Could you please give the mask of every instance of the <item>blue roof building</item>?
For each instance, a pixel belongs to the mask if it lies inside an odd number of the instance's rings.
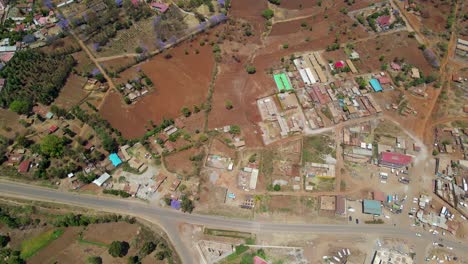
[[[115,167],[116,167],[122,163],[121,159],[119,157],[116,153],[112,153],[111,155],[110,153],[109,159]]]
[[[364,200],[363,203],[363,213],[375,215],[381,215],[382,213],[381,202],[376,200]]]
[[[383,89],[378,80],[376,79],[371,79],[370,81],[370,85],[371,85],[375,92],[379,92],[383,91]]]

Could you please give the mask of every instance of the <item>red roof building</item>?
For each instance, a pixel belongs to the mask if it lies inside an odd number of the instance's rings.
[[[391,68],[396,71],[400,71],[401,70],[401,66],[398,64],[394,62],[391,62],[390,65]]]
[[[335,67],[338,68],[344,68],[345,66],[345,62],[343,61],[339,61],[335,62]]]
[[[21,162],[18,168],[18,172],[21,173],[25,173],[29,171],[29,169],[31,162],[28,160],[24,160],[26,161]]]
[[[336,206],[335,213],[338,215],[346,215],[346,198],[344,196],[338,195],[340,196],[336,196]]]
[[[377,78],[380,84],[384,85],[385,84],[389,84],[391,83],[391,79],[387,77],[382,77],[384,76],[380,77]]]
[[[391,17],[389,16],[381,16],[376,19],[376,20],[378,24],[382,27],[386,27],[390,26],[390,21]]]
[[[412,157],[407,155],[393,152],[382,152],[379,159],[379,165],[394,168],[400,168],[409,165],[412,161]]]
[[[56,125],[52,125],[49,129],[49,134],[51,134],[58,130],[58,127]]]
[[[165,4],[156,2],[153,2],[149,5],[153,8],[163,13],[164,13],[168,10],[169,6]]]
[[[386,195],[382,192],[378,191],[374,191],[373,194],[373,200],[378,200],[376,201],[384,202],[386,201],[385,196]]]
[[[268,262],[263,259],[262,258],[258,256],[254,256],[253,261],[254,264],[268,264]]]

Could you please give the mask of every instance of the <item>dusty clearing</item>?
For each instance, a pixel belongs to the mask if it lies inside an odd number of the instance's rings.
[[[86,82],[86,78],[73,74],[71,74],[54,103],[58,106],[62,108],[69,109],[81,102],[86,96],[86,93],[83,88]]]

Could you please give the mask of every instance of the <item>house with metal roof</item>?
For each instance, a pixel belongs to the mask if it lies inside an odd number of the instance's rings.
[[[382,211],[381,202],[376,200],[364,200],[363,203],[363,213],[368,214],[376,215],[380,216],[382,213]]]
[[[100,187],[101,186],[108,180],[109,180],[111,176],[107,173],[102,174],[99,178],[98,178],[93,181],[93,183]]]
[[[377,79],[371,79],[369,83],[370,83],[371,87],[373,88],[375,92],[379,92],[383,91],[383,89],[380,83]]]

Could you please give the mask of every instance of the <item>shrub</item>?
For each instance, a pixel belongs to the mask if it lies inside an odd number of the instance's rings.
[[[274,14],[273,10],[269,9],[265,9],[262,13],[262,15],[265,19],[270,20],[274,15]]]
[[[102,258],[98,256],[90,256],[89,258],[88,256],[87,263],[90,264],[102,264],[103,262],[102,263]]]
[[[252,74],[256,73],[256,69],[253,65],[250,65],[246,66],[246,71],[248,74]]]
[[[275,184],[273,189],[275,190],[273,191],[280,191],[281,190],[281,186],[279,184]]]
[[[156,246],[158,245],[151,241],[147,242],[146,242],[141,249],[140,252],[141,255],[146,255],[144,256],[151,254],[156,248]]]

